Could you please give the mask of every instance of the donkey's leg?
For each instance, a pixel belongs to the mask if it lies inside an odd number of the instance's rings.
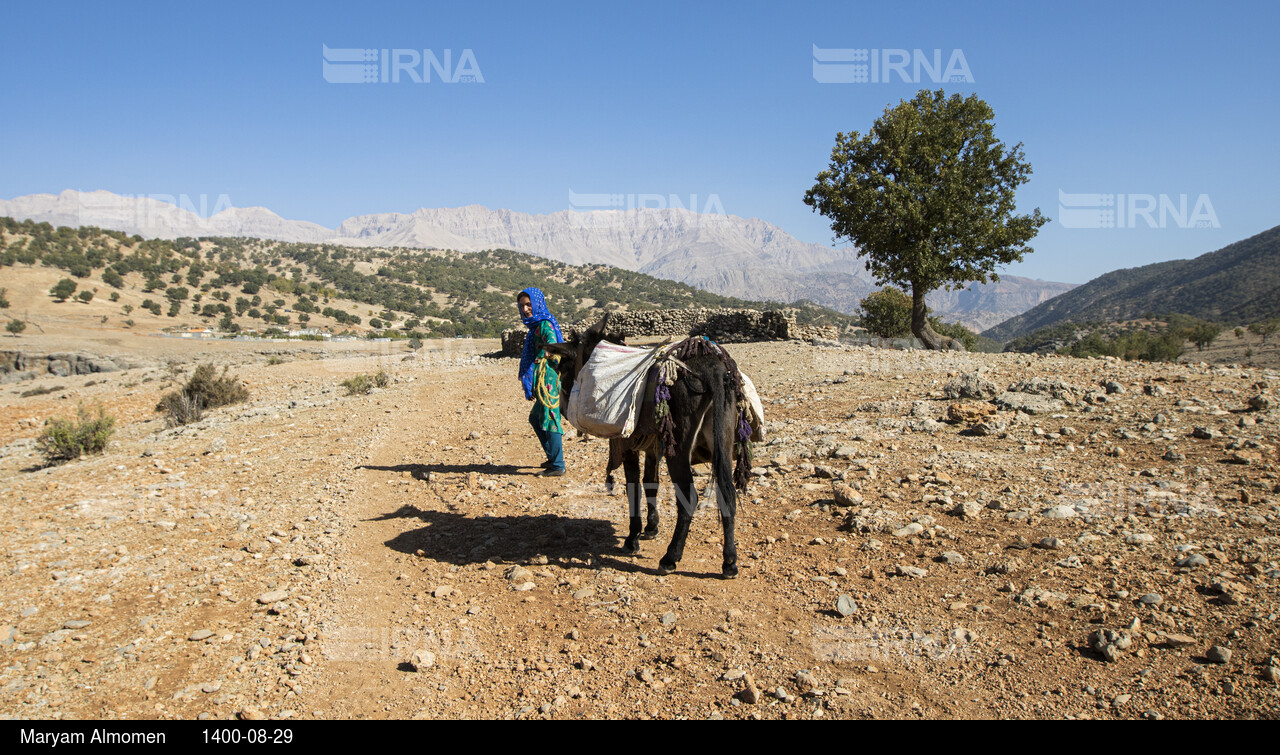
[[[644,488],[647,507],[647,524],[640,539],[648,540],[655,538],[659,531],[660,517],[658,509],[659,478],[659,470],[661,459],[661,454],[654,452],[645,453],[644,478]]]
[[[665,574],[674,571],[682,557],[693,515],[697,508],[697,493],[689,458],[685,454],[677,453],[676,457],[668,460],[668,467],[675,491],[677,503],[677,519],[672,538],[666,553],[659,563],[659,572]]]
[[[639,543],[643,521],[641,514],[641,489],[640,480],[639,457],[635,451],[628,451],[623,453],[623,464],[626,482],[626,492],[629,522],[629,533],[624,544],[624,551],[632,554],[640,552]]]
[[[732,476],[731,450],[737,433],[736,414],[732,402],[726,400],[731,394],[726,378],[724,389],[717,392],[715,398],[713,428],[713,472],[715,480],[718,507],[723,526],[723,553],[722,576],[728,579],[736,577],[738,573],[735,528],[737,497]]]

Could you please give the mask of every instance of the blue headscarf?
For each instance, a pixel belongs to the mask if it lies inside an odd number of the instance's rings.
[[[531,399],[533,395],[534,370],[532,369],[536,353],[534,348],[535,338],[530,337],[540,321],[547,321],[551,324],[557,343],[563,343],[564,339],[556,318],[549,312],[543,292],[534,286],[525,289],[519,293],[529,297],[532,309],[532,315],[521,319],[530,332],[525,340],[518,373],[527,399]]]

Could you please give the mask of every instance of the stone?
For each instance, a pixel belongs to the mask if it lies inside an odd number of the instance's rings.
[[[982,505],[974,501],[967,501],[957,504],[950,512],[951,515],[968,519],[975,519],[979,517],[982,509]]]
[[[1229,463],[1243,465],[1248,465],[1261,464],[1263,460],[1263,456],[1260,452],[1252,450],[1233,450],[1227,454],[1226,461]]]
[[[1146,533],[1136,533],[1127,536],[1125,539],[1125,543],[1131,545],[1140,545],[1150,543],[1155,541],[1155,537]]]
[[[905,538],[917,535],[924,531],[924,526],[917,522],[913,522],[897,530],[892,533],[894,537]]]
[[[855,601],[849,595],[840,595],[837,600],[836,605],[836,611],[842,617],[847,617],[858,613],[858,607]]]
[[[1076,517],[1077,513],[1074,508],[1064,505],[1059,505],[1044,510],[1042,514],[1045,518],[1052,519],[1066,519]]]
[[[238,716],[241,720],[252,721],[260,721],[267,720],[267,716],[256,708],[251,707],[247,707],[238,712]]]
[[[915,578],[922,578],[927,576],[927,570],[917,567],[902,565],[897,565],[895,570],[896,576],[903,576]]]
[[[977,373],[971,373],[950,380],[943,388],[944,395],[952,399],[986,399],[995,396],[999,391],[998,387],[992,382]]]
[[[843,483],[835,482],[832,487],[833,494],[836,505],[842,507],[848,507],[861,506],[863,502],[862,496],[852,487]]]
[[[1265,394],[1259,394],[1249,398],[1248,405],[1252,411],[1269,411],[1275,405],[1275,401],[1269,396]]]
[[[1018,392],[1005,392],[995,397],[992,402],[999,408],[1010,411],[1016,411],[1031,415],[1039,415],[1059,413],[1065,408],[1065,404],[1059,400],[1045,396],[1029,394]]]
[[[674,611],[668,611],[661,616],[660,621],[662,625],[667,627],[674,626],[677,620],[677,617]]]
[[[530,580],[534,574],[527,568],[520,566],[514,566],[506,572],[506,578],[511,582],[522,582]]]
[[[433,597],[438,598],[445,598],[450,596],[454,591],[454,587],[447,585],[442,585],[435,588],[432,593]]]
[[[1280,668],[1273,665],[1265,668],[1262,674],[1264,680],[1274,683],[1280,683]]]
[[[761,697],[761,693],[750,673],[743,675],[744,688],[741,694],[742,701],[753,705],[759,702]]]
[[[284,600],[288,598],[288,592],[283,590],[275,590],[264,593],[257,598],[257,603],[264,605],[271,605]]]
[[[996,407],[989,403],[982,402],[980,403],[956,403],[948,406],[946,416],[947,422],[970,424],[981,422],[988,416],[996,412]]]
[[[580,589],[572,593],[572,597],[577,600],[587,600],[595,595],[594,587],[588,586]]]
[[[941,554],[937,559],[939,562],[951,565],[961,566],[965,565],[966,561],[963,555],[955,551],[948,551]]]
[[[1215,645],[1208,650],[1205,657],[1212,663],[1219,664],[1228,664],[1232,657],[1232,652],[1229,648],[1219,645]]]
[[[1164,643],[1173,647],[1185,647],[1197,644],[1197,641],[1191,636],[1180,634],[1164,634],[1163,639]]]
[[[1155,593],[1146,593],[1139,598],[1139,603],[1146,606],[1159,606],[1163,601],[1162,595]]]
[[[188,638],[189,641],[203,641],[208,639],[214,635],[214,631],[207,629],[201,629],[193,632]]]
[[[1200,554],[1191,554],[1175,562],[1176,567],[1191,568],[1207,566],[1209,563],[1207,558]]]
[[[1048,550],[1056,550],[1061,549],[1063,545],[1063,541],[1055,537],[1047,537],[1041,539],[1036,545],[1040,548]]]
[[[1203,426],[1195,426],[1191,434],[1193,438],[1210,440],[1217,438],[1220,434],[1219,432],[1210,428]]]
[[[418,672],[431,668],[435,663],[436,658],[433,652],[423,649],[418,649],[412,653],[408,662],[413,671]]]
[[[73,630],[86,628],[91,625],[92,622],[85,620],[69,620],[63,623],[64,628]]]

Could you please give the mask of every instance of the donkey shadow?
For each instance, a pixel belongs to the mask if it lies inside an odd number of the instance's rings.
[[[604,520],[549,514],[522,516],[469,516],[461,513],[419,509],[408,504],[370,520],[417,519],[423,526],[406,530],[384,543],[391,549],[409,555],[417,555],[444,563],[462,566],[486,563],[527,563],[538,556],[546,557],[547,563],[566,569],[582,569],[592,571],[608,568],[622,572],[657,576],[658,552],[642,558],[653,563],[652,567],[643,565],[622,550],[614,523]],[[698,572],[679,570],[676,574],[697,578],[720,579],[719,572]]]

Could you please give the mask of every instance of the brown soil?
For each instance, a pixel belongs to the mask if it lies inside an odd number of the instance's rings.
[[[1280,381],[1266,371],[1002,355],[929,354],[762,343],[730,347],[766,401],[770,433],[737,522],[743,574],[731,582],[719,578],[721,532],[713,510],[698,513],[680,571],[664,578],[655,571],[675,519],[670,485],[664,487],[663,532],[635,558],[621,554],[625,499],[603,491],[604,441],[567,440],[568,476],[538,478],[539,453],[510,361],[482,358],[497,342],[435,342],[413,355],[403,345],[207,343],[119,333],[59,333],[18,338],[32,352],[80,348],[140,364],[125,372],[30,381],[0,388],[0,490],[10,513],[0,530],[0,714],[17,717],[581,718],[1278,717],[1280,692],[1265,676],[1277,653],[1277,411],[1246,411],[1246,401]],[[946,414],[945,382],[979,369],[1002,389],[1023,378],[1061,379],[1081,390],[1053,415],[996,414],[988,437],[961,435],[966,426],[933,422]],[[101,401],[120,420],[116,439],[104,455],[42,470],[31,441],[45,417],[71,414],[79,402]],[[210,412],[200,423],[170,430],[152,407],[198,360],[227,364],[250,385],[250,402]],[[1089,647],[1089,634],[1103,628],[1129,631],[1133,643],[1112,663]],[[368,396],[345,396],[342,379],[381,368],[393,375],[391,385]],[[830,473],[865,499],[850,509],[837,506]],[[1227,664],[1206,659],[1215,644],[1232,649]],[[23,400],[19,392],[56,384],[59,391]],[[413,671],[414,651],[430,651],[435,661]],[[1190,553],[1207,556],[1207,566],[1176,566]],[[847,618],[835,610],[842,594],[857,604]],[[1055,506],[1074,507],[1070,519],[1045,516]],[[970,518],[949,513],[965,502],[977,503]],[[1125,389],[1108,397],[1099,386],[1110,379]],[[1216,431],[1213,439],[1192,438],[1195,425]],[[920,532],[892,534],[914,520]]]

